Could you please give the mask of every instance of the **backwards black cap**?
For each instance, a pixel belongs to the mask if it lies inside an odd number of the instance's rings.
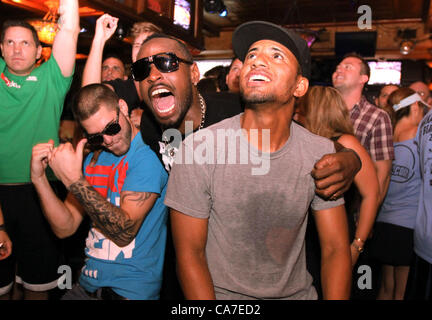
[[[233,50],[236,56],[243,62],[251,45],[257,41],[264,40],[271,40],[280,43],[290,50],[296,58],[300,66],[302,75],[306,78],[310,80],[311,64],[310,51],[306,41],[293,31],[266,21],[251,21],[240,25],[234,32],[232,39]]]

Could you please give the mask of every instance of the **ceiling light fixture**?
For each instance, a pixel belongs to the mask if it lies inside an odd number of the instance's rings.
[[[204,8],[208,13],[217,14],[222,17],[226,17],[228,14],[228,12],[223,0],[205,0],[204,3]]]
[[[46,14],[42,19],[30,20],[29,22],[36,30],[40,41],[48,45],[52,45],[57,31],[58,31],[58,26],[56,21],[57,19],[57,12],[59,4],[58,0],[49,0],[44,2],[44,5],[48,8],[48,12]]]
[[[409,54],[413,51],[416,45],[417,44],[428,40],[431,39],[431,34],[426,34],[422,37],[420,38],[416,38],[417,34],[416,30],[414,29],[404,29],[402,30],[398,30],[396,40],[400,38],[401,41],[399,45],[400,53],[404,55],[408,55]]]
[[[413,49],[415,45],[414,41],[410,40],[403,40],[400,44],[400,53],[404,55],[408,55]]]

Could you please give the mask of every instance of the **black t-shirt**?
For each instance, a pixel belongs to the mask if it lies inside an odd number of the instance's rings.
[[[239,95],[228,92],[218,92],[214,93],[201,93],[206,103],[206,109],[204,127],[210,126],[225,119],[232,117],[242,112],[244,109]],[[159,158],[163,165],[162,155],[160,152],[160,147],[159,143],[162,137],[162,129],[149,110],[145,110],[149,112],[143,112],[140,125],[142,137],[145,143],[149,145]]]
[[[133,79],[130,78],[126,80],[117,79],[105,82],[104,83],[111,85],[114,89],[114,90],[118,97],[126,101],[129,109],[129,114],[134,109],[139,108],[143,108],[143,103],[141,102],[136,89]]]

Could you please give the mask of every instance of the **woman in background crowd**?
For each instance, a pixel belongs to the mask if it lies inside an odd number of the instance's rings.
[[[362,167],[355,177],[354,182],[359,191],[362,198],[358,223],[354,228],[354,237],[351,244],[351,248],[352,266],[356,264],[358,258],[364,247],[364,241],[368,238],[374,223],[378,206],[378,201],[379,187],[375,167],[369,155],[354,135],[347,107],[339,92],[335,89],[331,87],[316,86],[309,89],[308,93],[299,103],[297,120],[313,133],[330,139],[335,141],[343,147],[353,149],[359,156],[362,162]]]
[[[395,159],[392,165],[392,173],[389,188],[377,218],[372,243],[372,253],[375,259],[382,264],[382,275],[381,286],[377,298],[381,300],[403,300],[411,261],[413,254],[413,233],[420,191],[421,179],[417,147],[414,142],[418,126],[428,107],[422,101],[420,95],[410,88],[400,88],[389,96],[388,103],[394,111],[393,118],[395,122],[393,139],[395,152]]]

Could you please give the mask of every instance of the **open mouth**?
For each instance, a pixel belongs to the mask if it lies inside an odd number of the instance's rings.
[[[270,79],[267,77],[263,75],[252,75],[249,79],[250,82],[270,82]]]
[[[170,112],[174,109],[175,105],[175,97],[168,89],[162,88],[154,90],[151,94],[151,97],[153,105],[157,112],[161,114],[166,114]]]

